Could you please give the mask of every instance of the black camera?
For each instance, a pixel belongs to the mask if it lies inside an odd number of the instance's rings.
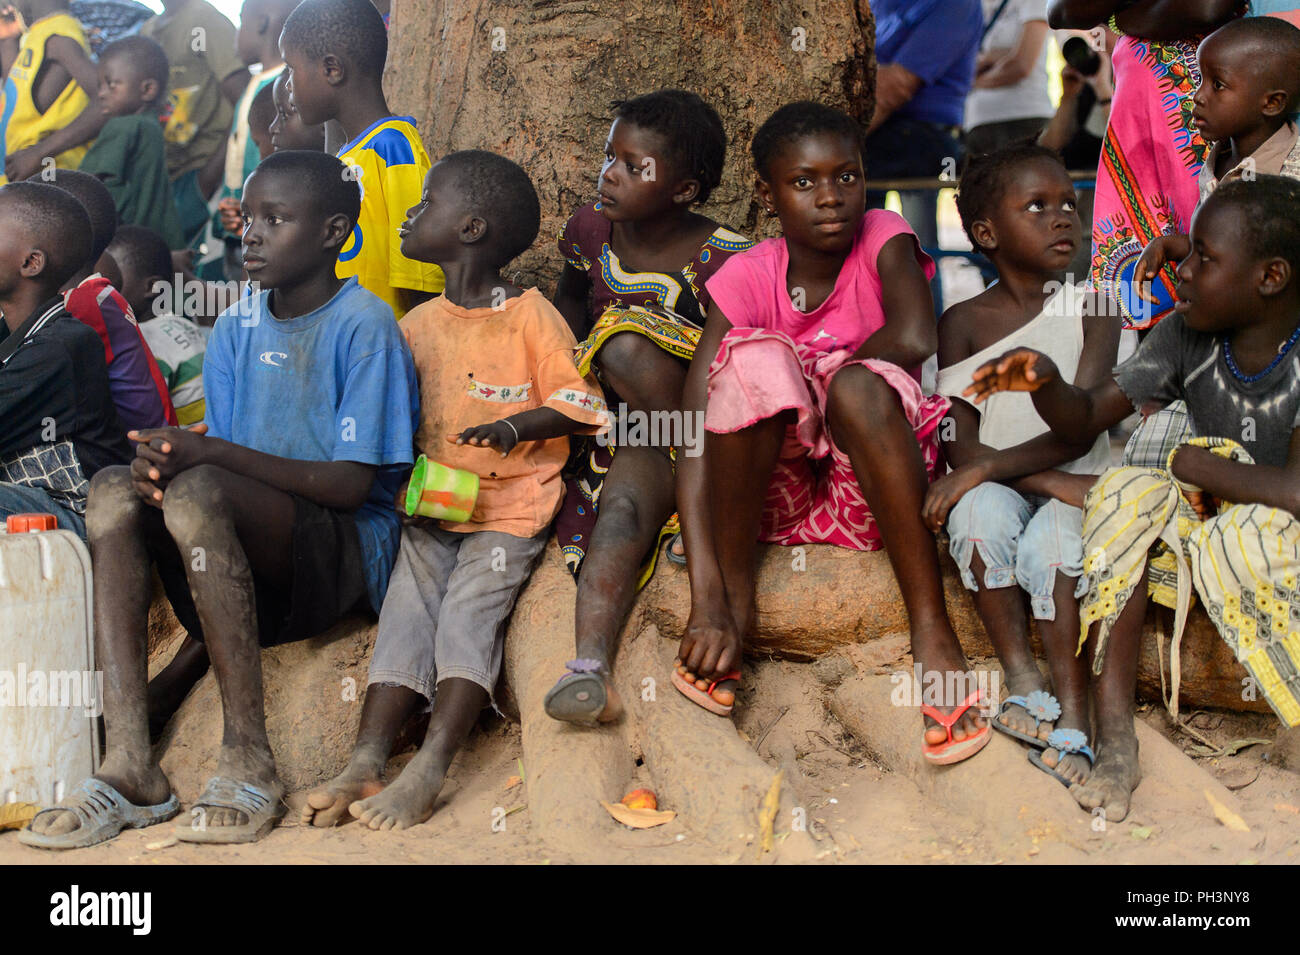
[[[1101,56],[1083,37],[1074,36],[1066,40],[1062,46],[1062,55],[1067,64],[1085,77],[1094,77],[1101,68]]]

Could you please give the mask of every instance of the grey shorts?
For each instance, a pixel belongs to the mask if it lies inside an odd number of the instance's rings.
[[[454,533],[435,528],[404,526],[399,550],[380,615],[377,641],[369,669],[369,683],[404,685],[432,701],[437,683],[454,676],[472,681],[492,694],[501,668],[506,625],[517,598],[545,546],[549,529],[530,539],[493,531]]]

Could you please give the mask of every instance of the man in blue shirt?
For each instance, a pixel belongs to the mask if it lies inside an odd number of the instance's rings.
[[[94,570],[97,659],[104,669],[107,754],[98,772],[72,790],[59,807],[39,814],[21,841],[45,848],[77,848],[113,838],[122,828],[152,825],[176,815],[180,806],[150,747],[149,721],[161,707],[146,686],[150,566],[154,564],[189,639],[169,668],[185,690],[211,659],[221,692],[225,732],[217,770],[176,835],[182,842],[247,843],[263,837],[284,812],[283,793],[266,733],[260,646],[316,635],[356,608],[380,608],[401,535],[394,494],[411,461],[419,398],[412,356],[388,306],[355,282],[335,277],[337,254],[354,227],[361,200],[360,186],[337,158],[315,151],[285,151],[270,156],[248,177],[242,197],[244,268],[266,291],[244,299],[219,316],[208,345],[204,369],[206,425],[132,432],[138,455],[130,468],[106,468],[92,482],[86,521]]]
[[[872,5],[876,18],[876,54],[878,63],[875,113],[867,131],[866,160],[869,179],[937,177],[945,170],[944,159],[952,158],[950,172],[955,174],[960,148],[957,136],[963,117],[965,100],[973,84],[978,47],[985,21],[980,0],[877,0]],[[937,248],[936,197],[935,192],[901,192],[904,213],[924,248]],[[868,202],[874,208],[884,207],[885,193],[869,191]]]

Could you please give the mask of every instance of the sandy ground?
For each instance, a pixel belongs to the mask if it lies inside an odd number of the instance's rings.
[[[913,780],[884,768],[828,713],[825,690],[809,665],[777,662],[757,662],[736,716],[738,729],[772,766],[783,767],[816,846],[814,860],[823,863],[1074,863],[1235,864],[1300,862],[1300,775],[1269,765],[1266,745],[1249,746],[1234,755],[1198,759],[1198,763],[1238,796],[1250,834],[1230,833],[1215,821],[1202,793],[1191,788],[1149,805],[1139,798],[1129,819],[1094,832],[1092,820],[1080,810],[1074,826],[1010,825],[995,833],[927,800]],[[431,821],[406,832],[371,832],[354,823],[327,831],[297,825],[301,793],[293,797],[284,823],[259,845],[234,847],[167,845],[171,825],[126,833],[111,843],[66,855],[23,848],[12,833],[0,834],[0,864],[122,864],[157,865],[229,862],[249,864],[548,863],[588,862],[707,863],[723,861],[718,851],[691,837],[679,821],[638,833],[608,822],[620,852],[617,859],[579,852],[563,858],[543,846],[530,829],[525,787],[520,783],[520,727],[493,716],[482,723],[455,764]],[[1199,712],[1189,722],[1209,742],[1220,747],[1233,740],[1272,737],[1277,725],[1271,717]],[[1019,801],[1021,777],[986,778],[976,757],[965,770],[990,804],[1004,807],[1008,822],[1032,815]],[[1146,707],[1140,717],[1193,755],[1204,743],[1175,730],[1161,708]],[[390,776],[411,756],[408,752],[391,761]],[[777,824],[778,840],[793,820]],[[1026,760],[1022,773],[1038,773]]]

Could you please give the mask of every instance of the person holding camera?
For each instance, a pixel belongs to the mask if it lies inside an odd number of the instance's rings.
[[[1046,70],[1048,28],[1044,4],[1039,0],[982,0],[984,24],[976,66],[976,76],[965,106],[966,151],[972,155],[985,155],[1009,144],[1037,138],[1052,112]]]

